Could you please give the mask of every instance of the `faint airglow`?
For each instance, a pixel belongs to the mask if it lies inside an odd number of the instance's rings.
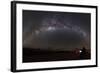
[[[63,27],[66,28],[66,26]]]
[[[49,31],[56,30],[56,28],[54,27],[48,27],[47,30]]]
[[[37,30],[35,30],[35,34],[37,34],[38,36],[39,32],[38,30]]]
[[[84,31],[83,34],[84,38],[86,35],[86,33]]]
[[[79,33],[83,35],[83,37],[86,37],[86,33],[84,31],[80,30]]]

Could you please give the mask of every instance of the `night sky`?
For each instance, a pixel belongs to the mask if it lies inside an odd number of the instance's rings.
[[[39,48],[42,49],[63,50],[71,50],[77,48],[82,49],[80,48],[85,47],[87,49],[91,49],[90,46],[90,39],[91,27],[90,29],[91,25],[90,20],[91,18],[89,13],[79,13],[63,12],[58,12],[42,11],[35,11],[23,10],[23,47],[26,48],[31,48],[35,49]]]

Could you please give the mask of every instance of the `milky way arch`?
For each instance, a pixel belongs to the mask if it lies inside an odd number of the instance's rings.
[[[90,18],[90,15],[88,14],[84,14],[65,13],[67,14],[63,13],[56,13],[42,12],[26,11],[24,11],[23,24],[24,25],[23,32],[23,45],[24,47],[35,48],[42,48],[46,49],[48,48],[59,49],[63,48],[61,49],[69,49],[80,48],[84,46],[85,46],[90,49],[90,20],[89,22]]]

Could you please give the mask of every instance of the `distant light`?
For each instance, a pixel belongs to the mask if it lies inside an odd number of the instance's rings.
[[[79,52],[81,53],[83,51],[80,50]]]

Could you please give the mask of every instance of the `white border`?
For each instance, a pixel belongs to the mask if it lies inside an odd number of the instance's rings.
[[[96,44],[96,38],[95,40],[96,36],[95,37],[96,33],[96,20],[95,20],[96,18],[95,14],[96,12],[95,8],[91,8],[75,7],[55,6],[40,5],[36,5],[32,4],[34,5],[29,4],[31,5],[25,4],[17,4],[16,8],[17,10],[16,14],[18,15],[16,15],[17,19],[16,21],[17,31],[16,29],[17,33],[17,38],[16,43],[17,43],[16,47],[17,45],[16,49],[17,57],[16,55],[17,62],[16,60],[17,64],[17,70],[29,69],[33,69],[46,68],[61,67],[66,67],[79,66],[92,65],[96,65],[96,57],[95,59],[96,55],[96,46],[95,42]],[[25,10],[34,10],[49,11],[53,11],[68,12],[76,12],[80,13],[78,12],[83,13],[91,13],[91,60],[82,60],[66,61],[62,61],[46,62],[38,62],[26,63],[22,63],[22,12],[23,8]]]

